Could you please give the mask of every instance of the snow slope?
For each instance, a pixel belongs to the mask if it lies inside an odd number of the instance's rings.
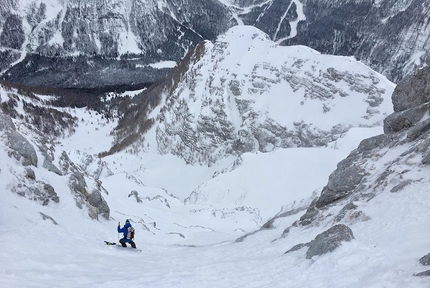
[[[295,215],[277,220],[274,229],[260,232],[239,243],[232,242],[243,231],[235,232],[238,223],[224,221],[220,225],[215,217],[197,217],[190,212],[190,208],[177,203],[170,210],[145,201],[140,207],[117,191],[107,197],[114,220],[90,221],[82,210],[76,209],[72,199],[63,191],[60,204],[44,207],[11,193],[2,186],[2,200],[0,206],[0,240],[3,244],[0,249],[0,287],[116,287],[125,285],[131,287],[348,287],[426,287],[428,280],[411,276],[421,268],[417,260],[429,246],[428,241],[430,234],[425,228],[429,223],[429,198],[428,187],[415,186],[407,193],[380,195],[375,201],[361,204],[372,220],[353,225],[355,240],[344,244],[332,253],[308,260],[299,251],[289,255],[282,254],[298,242],[307,241],[326,228],[306,229],[293,232],[294,237],[278,239],[283,230],[300,216]],[[104,245],[103,240],[117,241],[116,221],[124,222],[125,218],[131,218],[138,230],[136,240],[138,248],[144,249],[141,253]],[[161,224],[156,226],[163,230],[170,223],[172,231],[179,231],[185,235],[185,239],[173,234],[144,230],[137,221],[147,216]],[[2,169],[1,177],[5,177],[7,164],[14,165],[1,149]],[[50,220],[43,220],[37,212],[42,212],[51,216],[58,222],[55,226]],[[124,190],[130,184],[121,180]],[[195,223],[204,223],[208,228],[204,229]],[[255,167],[244,165],[244,169],[251,170]],[[328,149],[320,149],[321,154],[326,154]],[[291,188],[301,190],[301,184]],[[173,182],[179,183],[178,179],[168,178]],[[323,176],[323,170],[315,176]],[[267,167],[274,162],[266,161]]]
[[[353,225],[355,239],[329,254],[307,260],[300,251],[287,255],[282,254],[297,243],[310,240],[327,227],[292,230],[294,237],[279,238],[283,230],[299,218],[298,214],[276,220],[274,229],[258,232],[239,244],[233,241],[244,233],[255,230],[259,221],[251,221],[249,216],[215,216],[207,210],[196,214],[195,210],[208,208],[203,206],[183,205],[180,200],[167,196],[171,209],[162,202],[145,199],[140,204],[127,195],[129,190],[140,188],[139,195],[143,198],[161,194],[156,185],[176,187],[178,191],[188,188],[183,178],[194,169],[169,157],[162,160],[151,154],[139,160],[140,165],[149,165],[145,172],[153,178],[153,184],[142,186],[124,176],[126,172],[133,172],[136,157],[123,153],[115,156],[117,173],[102,180],[109,192],[105,197],[111,208],[111,220],[90,220],[84,210],[77,209],[69,191],[56,187],[66,187],[64,177],[54,177],[43,168],[34,168],[39,179],[49,178],[58,191],[61,203],[44,206],[12,193],[7,185],[13,177],[13,171],[21,169],[14,159],[7,156],[2,143],[1,164],[0,240],[3,244],[0,249],[0,287],[116,287],[125,285],[132,287],[426,287],[427,280],[411,275],[422,269],[417,260],[428,247],[429,231],[422,228],[428,225],[430,195],[426,186],[412,186],[410,192],[393,195],[382,194],[374,201],[361,204],[364,211],[372,220]],[[246,154],[240,168],[233,175],[225,174],[213,189],[237,188],[238,180],[248,175],[247,189],[255,192],[252,178],[263,170],[274,171],[272,181],[268,174],[261,178],[268,191],[280,191],[285,184],[297,195],[271,202],[274,211],[281,206],[300,207],[300,200],[325,183],[323,179],[333,170],[333,165],[364,137],[380,133],[379,129],[358,128],[352,130],[330,148],[279,150],[266,154]],[[89,143],[90,139],[106,139],[106,131],[96,130],[89,123],[97,121],[96,115],[81,110],[75,112],[85,120],[74,135],[63,142],[63,149],[71,149],[78,143]],[[117,241],[116,225],[118,221],[124,222],[126,218],[130,218],[137,229],[136,242],[142,253],[104,245],[103,240]],[[294,177],[281,179],[280,171],[289,167],[288,159],[295,160],[303,155],[304,161],[293,161],[298,172],[314,164],[312,181],[305,184]],[[79,146],[82,152],[90,152],[99,145],[105,145],[104,141],[93,141],[94,146]],[[211,171],[193,175],[189,179],[196,182],[209,176]],[[52,217],[58,224],[43,219],[39,211]],[[252,194],[256,201],[265,201]],[[156,221],[156,228],[149,225]],[[270,206],[267,200],[262,206]],[[166,167],[171,169],[166,176]]]
[[[398,193],[379,193],[370,201],[359,201],[355,203],[368,218],[351,224],[355,239],[330,253],[307,260],[302,250],[284,255],[286,251],[298,243],[308,242],[334,224],[328,220],[317,225],[306,227],[292,227],[287,237],[281,237],[285,229],[298,220],[315,195],[320,192],[337,163],[344,158],[365,138],[382,133],[382,127],[354,127],[335,142],[319,148],[275,149],[269,153],[245,153],[239,159],[227,157],[211,166],[188,165],[182,160],[172,155],[159,155],[153,147],[135,154],[123,151],[101,159],[96,158],[96,153],[108,150],[113,140],[110,132],[118,123],[104,119],[103,115],[87,109],[66,109],[79,120],[72,136],[65,135],[50,142],[55,165],[64,151],[84,174],[90,188],[95,184],[94,175],[98,175],[103,191],[103,196],[110,208],[110,218],[90,219],[86,207],[79,209],[69,187],[69,175],[60,175],[47,171],[41,163],[33,168],[37,181],[48,182],[53,186],[60,199],[59,203],[50,202],[45,206],[20,196],[16,192],[32,181],[23,178],[25,167],[9,154],[4,133],[0,131],[0,242],[0,287],[306,287],[427,287],[428,279],[412,276],[423,269],[417,260],[430,251],[429,237],[430,196],[426,169],[411,169],[408,174],[425,180],[410,185]],[[116,229],[118,222],[124,223],[129,218],[136,229],[136,243],[142,252],[108,246],[103,241],[119,241]],[[372,163],[377,171],[409,149],[408,144],[402,144]],[[23,135],[36,147],[40,142],[39,135],[18,118],[14,120],[17,131]],[[272,229],[257,231],[271,218],[292,210],[299,211],[274,220]],[[2,103],[18,90],[6,91],[2,89],[0,93]],[[199,201],[186,201],[195,195],[202,197]],[[334,206],[327,217],[338,211],[341,207]],[[36,148],[38,159],[44,159],[41,152]],[[250,233],[241,243],[235,240]],[[23,109],[19,100],[18,109]]]

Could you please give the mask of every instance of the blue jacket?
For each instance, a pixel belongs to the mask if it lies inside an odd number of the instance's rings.
[[[123,239],[125,242],[129,242],[133,239],[127,239],[128,228],[132,226],[131,225],[130,223],[126,223],[123,227],[124,228],[120,228],[120,226],[117,227],[118,234],[119,233],[123,233]]]

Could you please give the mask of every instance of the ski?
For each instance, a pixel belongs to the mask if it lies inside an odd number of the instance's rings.
[[[106,241],[104,241],[106,245],[110,246],[114,246],[122,249],[127,249],[127,251],[135,251],[142,252],[142,250],[140,249],[134,248],[124,247],[121,245],[114,242]]]

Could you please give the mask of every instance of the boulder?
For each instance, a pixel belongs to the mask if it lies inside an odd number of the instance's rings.
[[[315,204],[317,208],[320,208],[336,201],[350,195],[359,184],[362,180],[364,176],[364,169],[357,165],[353,163],[353,159],[349,158],[349,157],[339,163],[337,169],[329,176],[329,180],[328,184],[324,187],[322,192]]]
[[[414,108],[430,101],[430,67],[426,67],[417,70],[410,74],[406,76],[399,82],[394,91],[392,95],[392,99],[394,111],[397,112],[404,111],[409,109]]]
[[[419,262],[423,265],[430,265],[430,253],[426,255],[421,258],[420,258]]]
[[[412,141],[416,139],[420,136],[426,132],[430,129],[430,118],[418,123],[408,131],[407,135],[407,139],[410,141]]]
[[[430,276],[430,270],[428,270],[418,273],[414,274],[414,276]]]
[[[384,145],[388,141],[388,137],[384,134],[380,134],[382,135],[379,135],[362,140],[359,145],[356,152],[363,153],[367,152]]]
[[[309,248],[306,254],[306,258],[310,260],[313,256],[317,256],[325,254],[334,250],[341,245],[341,243],[345,241],[348,242],[354,239],[353,233],[351,229],[347,226],[342,224],[339,224],[334,226],[326,231],[316,236],[316,238],[309,243]]]
[[[105,219],[109,219],[110,211],[110,209],[107,203],[104,199],[101,194],[98,190],[94,189],[91,194],[89,194],[87,199],[88,199],[89,204],[94,208],[95,208],[95,212],[94,214],[90,213],[90,217],[94,219],[98,219],[98,215],[102,215]],[[90,211],[92,211],[91,208]]]
[[[430,67],[424,67],[407,76],[398,83],[392,95],[393,108],[395,112],[387,117],[384,121],[384,133],[387,134],[400,131],[404,129],[408,129],[412,127],[422,119],[426,113],[428,113],[430,107],[429,103],[430,99]],[[414,140],[422,133],[429,129],[429,120],[426,120],[408,133],[408,140]]]
[[[425,105],[418,106],[404,111],[398,112],[393,113],[384,119],[384,133],[389,134],[401,131],[401,130],[408,129],[412,127],[422,119],[429,109],[428,104],[423,104]]]
[[[296,245],[284,253],[287,254],[299,250],[305,247],[309,247],[306,253],[306,259],[310,259],[314,256],[319,256],[331,252],[341,245],[342,242],[348,242],[354,239],[353,233],[351,229],[347,226],[343,224],[339,224],[334,226],[326,231],[316,236],[315,239],[307,243],[301,243]]]

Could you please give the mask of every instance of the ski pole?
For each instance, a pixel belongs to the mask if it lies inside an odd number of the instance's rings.
[[[118,243],[120,239],[120,238],[119,234],[120,235],[119,231],[118,233],[117,231],[118,239]],[[120,222],[118,222],[118,227],[120,227]]]

